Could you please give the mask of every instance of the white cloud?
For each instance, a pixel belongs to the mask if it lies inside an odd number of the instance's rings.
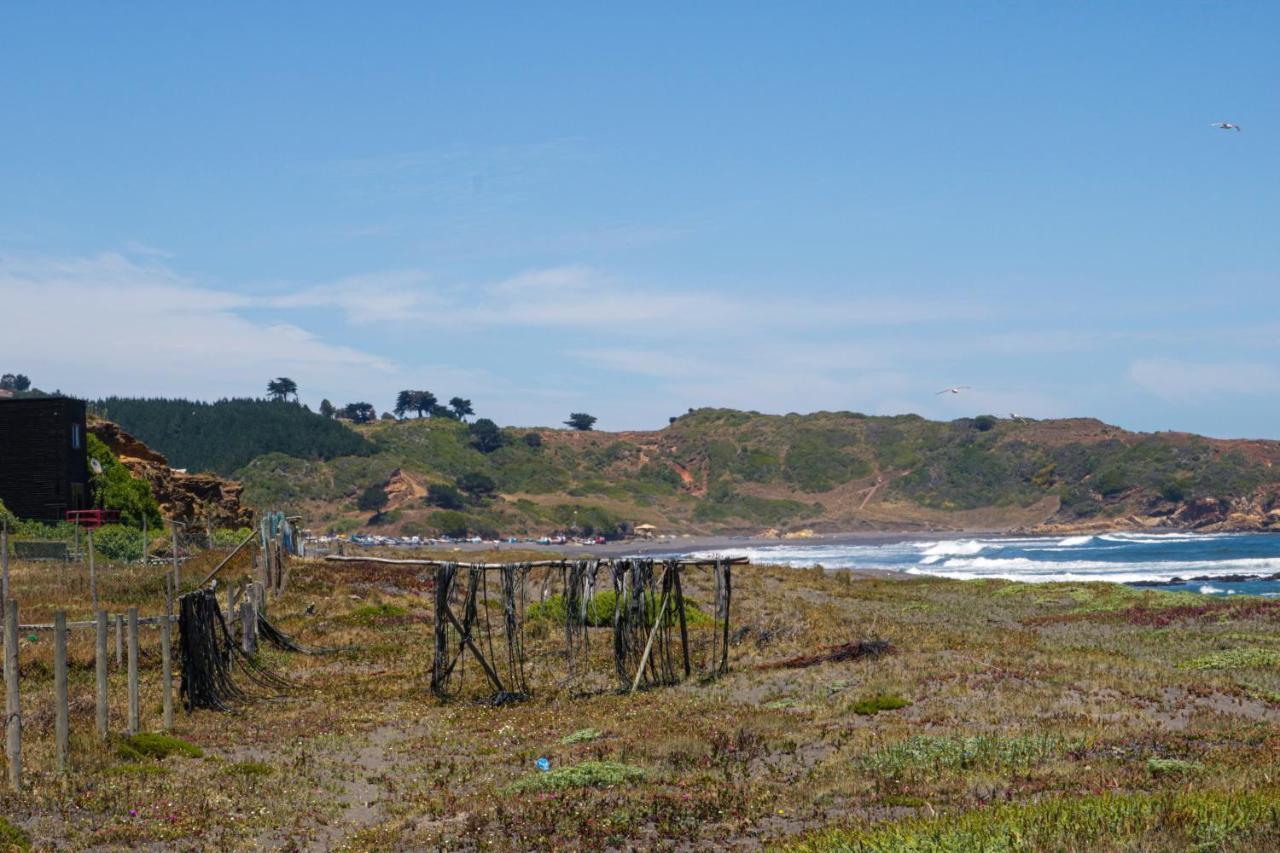
[[[326,386],[359,389],[373,376],[392,376],[399,370],[393,362],[348,346],[331,344],[292,324],[251,322],[238,314],[254,302],[243,295],[202,287],[158,264],[137,262],[109,252],[93,257],[62,260],[0,255],[0,302],[5,314],[0,345],[0,362],[28,373],[39,385],[91,396],[110,393],[210,397],[257,394],[270,376],[290,375],[302,384],[324,381]]]
[[[1128,369],[1128,378],[1142,388],[1166,400],[1187,402],[1222,395],[1254,395],[1273,394],[1280,391],[1280,372],[1271,366],[1254,362],[1228,362],[1198,363],[1165,358],[1135,360]]]

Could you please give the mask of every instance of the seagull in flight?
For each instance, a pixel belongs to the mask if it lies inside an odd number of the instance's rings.
[[[967,390],[972,388],[972,386],[964,385],[944,389],[935,393],[935,395],[952,394],[958,394],[963,390]]]
[[[1213,127],[1224,130],[1232,130],[1239,131],[1242,129],[1237,125],[1226,121],[1212,122],[1210,126]]]

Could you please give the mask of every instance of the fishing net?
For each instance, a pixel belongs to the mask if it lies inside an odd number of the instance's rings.
[[[268,669],[253,657],[244,653],[234,640],[212,590],[201,589],[179,598],[179,640],[181,663],[180,699],[188,711],[199,708],[226,711],[263,693],[274,695],[298,686]]]

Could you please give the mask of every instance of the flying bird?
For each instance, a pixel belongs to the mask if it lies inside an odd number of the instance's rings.
[[[951,394],[958,394],[963,390],[971,389],[972,386],[963,385],[949,388],[939,391],[934,395]]]
[[[1213,122],[1210,126],[1213,127],[1224,130],[1231,130],[1240,131],[1241,129],[1238,125],[1225,121]]]

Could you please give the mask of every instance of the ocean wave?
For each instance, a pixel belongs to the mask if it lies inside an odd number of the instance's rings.
[[[1084,560],[1070,561],[1042,561],[1021,557],[1004,558],[974,557],[948,559],[939,566],[926,568],[912,567],[905,570],[911,574],[926,574],[958,579],[978,579],[983,578],[1046,582],[1108,581],[1124,583],[1145,582],[1168,582],[1175,578],[1207,578],[1245,574],[1254,575],[1268,575],[1280,572],[1280,558],[1248,558],[1195,562],[1160,561],[1122,563]]]
[[[1081,536],[1067,537],[1057,543],[1058,547],[1065,548],[1069,548],[1084,545],[1093,541],[1094,537],[1091,535],[1083,535]]]
[[[1204,584],[1199,587],[1199,592],[1203,594],[1216,594],[1225,592],[1222,588],[1215,587],[1209,584]]]
[[[979,553],[995,543],[987,541],[969,540],[944,540],[942,541],[917,543],[917,547],[922,549],[922,554],[927,557],[939,557],[955,555],[971,555]]]

